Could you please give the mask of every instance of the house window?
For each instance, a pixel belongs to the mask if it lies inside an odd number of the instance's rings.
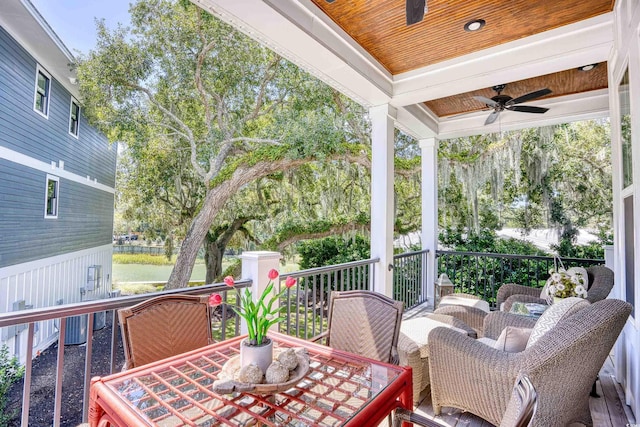
[[[71,98],[70,110],[69,127],[69,133],[74,137],[78,138],[79,134],[79,122],[80,108],[78,102],[73,98]]]
[[[45,71],[38,66],[36,76],[35,94],[34,105],[34,110],[41,114],[46,118],[48,118],[49,101],[50,97],[51,76]]]
[[[47,175],[46,186],[45,211],[45,218],[57,218],[58,216],[59,185],[59,177]]]

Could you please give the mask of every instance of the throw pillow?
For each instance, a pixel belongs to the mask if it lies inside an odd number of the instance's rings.
[[[507,326],[501,333],[494,345],[496,349],[510,353],[523,351],[526,347],[532,331],[532,328],[522,328]]]
[[[569,297],[553,305],[544,312],[537,321],[532,331],[526,346],[527,348],[535,344],[539,339],[556,325],[562,319],[568,316],[591,304],[588,301],[577,297]]]

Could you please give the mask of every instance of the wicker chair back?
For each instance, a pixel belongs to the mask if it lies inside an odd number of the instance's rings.
[[[153,298],[128,308],[120,309],[118,313],[125,355],[125,364],[124,369],[128,369],[198,348],[212,343],[212,333],[210,313],[207,296],[172,295],[166,295]]]
[[[397,345],[403,310],[403,303],[392,299],[381,294],[369,291],[333,291],[331,295],[328,323],[327,345],[342,350],[385,362],[397,363]]]

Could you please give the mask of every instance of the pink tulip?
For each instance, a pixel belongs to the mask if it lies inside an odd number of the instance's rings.
[[[288,289],[289,288],[293,287],[296,283],[296,279],[290,276],[286,278],[285,285]]]
[[[220,305],[222,302],[222,296],[219,294],[214,293],[209,296],[209,301],[208,299],[209,305],[214,307]]]
[[[235,284],[234,280],[232,276],[226,276],[223,280],[226,285],[230,287],[233,287]]]
[[[279,272],[275,269],[272,269],[268,272],[268,276],[270,280],[274,280],[279,276]]]

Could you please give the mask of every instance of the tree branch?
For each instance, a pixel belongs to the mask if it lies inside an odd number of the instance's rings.
[[[189,142],[191,149],[191,157],[190,155],[191,164],[199,175],[204,178],[207,173],[199,164],[197,161],[197,151],[196,142],[191,129],[187,125],[168,109],[158,102],[150,90],[137,84],[129,82],[123,82],[128,86],[145,94],[151,102],[156,107],[172,120],[181,128],[185,131],[186,138]]]
[[[250,165],[240,165],[233,172],[229,178],[218,184],[207,193],[200,210],[193,220],[183,241],[179,255],[165,289],[173,289],[186,286],[192,271],[198,251],[217,213],[232,196],[243,186],[259,178],[267,176],[279,171],[295,168],[311,161],[315,161],[315,157],[292,159],[284,158],[258,162]],[[322,160],[346,160],[357,163],[370,162],[367,153],[363,152],[351,154],[336,153]]]
[[[370,224],[362,224],[355,221],[345,224],[336,224],[324,231],[303,233],[291,236],[280,242],[276,246],[278,251],[281,251],[288,246],[302,240],[317,239],[330,236],[336,234],[342,234],[356,230],[370,230]]]
[[[276,74],[276,66],[281,62],[281,58],[276,56],[268,65],[265,71],[264,76],[260,84],[258,95],[256,99],[256,103],[252,112],[247,115],[243,120],[245,123],[258,117],[261,109],[263,105],[266,92],[268,85],[272,80]],[[282,101],[278,101],[274,104],[278,104]]]

